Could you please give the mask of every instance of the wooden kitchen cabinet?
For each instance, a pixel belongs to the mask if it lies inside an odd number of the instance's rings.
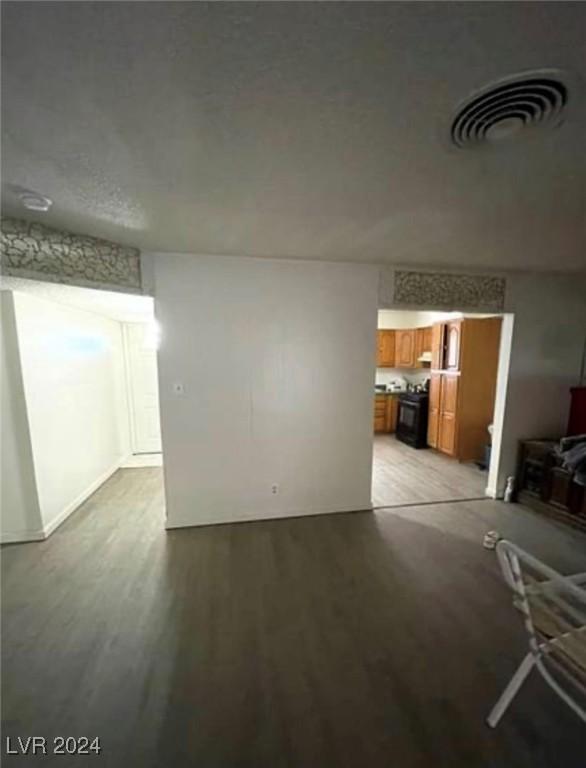
[[[456,433],[458,406],[458,396],[459,376],[455,374],[451,375],[446,374],[442,376],[440,398],[438,441],[437,447],[443,452],[452,455],[456,455]]]
[[[375,395],[374,420],[374,433],[391,433],[396,431],[397,418],[398,412],[398,397],[394,395],[385,394]]]
[[[431,353],[432,347],[432,327],[415,328],[415,363],[416,367],[425,367],[424,363],[419,361],[419,358],[425,353]]]
[[[432,348],[432,327],[426,328],[394,329],[378,329],[377,334],[377,368],[420,368],[425,365],[417,360],[425,352],[430,352]]]
[[[437,323],[432,326],[431,337],[431,347],[432,355],[431,370],[439,370],[443,368],[444,344],[444,336],[445,326],[441,323]]]
[[[398,415],[399,398],[395,395],[387,396],[387,404],[386,415],[387,423],[386,422],[387,432],[392,433],[396,431]]]
[[[493,419],[500,338],[501,317],[469,318],[434,325],[432,335],[432,370],[431,374],[428,427],[428,445],[463,461],[481,460],[488,440],[487,428]]]
[[[396,367],[410,368],[416,366],[416,329],[399,329],[395,331],[395,363]]]
[[[460,355],[462,324],[462,319],[445,323],[438,323],[433,326],[431,341],[432,361],[431,366],[432,370],[445,370],[456,371],[460,369]]]
[[[386,432],[387,414],[387,396],[383,394],[379,395],[375,395],[374,414],[374,433]]]
[[[393,330],[382,329],[377,331],[377,366],[378,368],[395,366],[395,331]]]
[[[448,370],[459,370],[460,366],[460,346],[462,322],[460,321],[447,323],[445,336],[446,340],[445,355],[445,368]]]
[[[428,424],[428,432],[427,441],[430,446],[434,448],[438,448],[439,419],[440,411],[440,406],[441,386],[442,378],[441,374],[436,373],[432,373],[430,379],[429,403]]]

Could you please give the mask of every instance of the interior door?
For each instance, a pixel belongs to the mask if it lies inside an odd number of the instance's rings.
[[[130,323],[125,325],[126,333],[127,365],[129,382],[131,429],[133,453],[157,453],[162,451],[161,440],[156,345],[154,326],[142,323]]]

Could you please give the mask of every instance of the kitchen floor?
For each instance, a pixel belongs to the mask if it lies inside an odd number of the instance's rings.
[[[484,498],[488,475],[470,463],[463,464],[431,449],[415,449],[397,440],[394,435],[385,434],[374,436],[373,465],[373,480],[372,499],[374,507],[400,506],[405,504],[439,502],[467,499]]]

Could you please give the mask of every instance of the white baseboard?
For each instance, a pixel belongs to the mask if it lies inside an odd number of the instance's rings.
[[[46,537],[44,530],[23,530],[25,531],[9,532],[0,533],[0,544],[20,543],[40,541],[44,540]]]
[[[485,490],[485,496],[492,499],[499,500],[497,499],[502,499],[504,497],[504,493],[499,493],[498,489],[490,487],[486,487]]]
[[[167,517],[165,528],[168,530],[215,525],[221,525],[246,522],[265,521],[311,516],[373,511],[372,502],[364,504],[356,504],[336,509],[314,509],[304,510],[266,511],[262,513],[254,512],[246,512],[237,516],[232,513],[210,512],[206,514],[200,514],[197,520],[181,520],[170,522]]]
[[[126,456],[122,456],[105,472],[100,476],[96,480],[61,511],[54,519],[44,526],[44,530],[45,538],[49,537],[76,509],[119,469],[122,463],[126,460]]]

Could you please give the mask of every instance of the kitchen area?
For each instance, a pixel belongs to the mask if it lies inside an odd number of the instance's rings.
[[[501,318],[497,316],[465,316],[460,313],[379,310],[377,335],[377,359],[373,416],[374,444],[373,467],[373,503],[375,507],[484,497],[490,453],[491,427],[494,408],[500,337]]]

